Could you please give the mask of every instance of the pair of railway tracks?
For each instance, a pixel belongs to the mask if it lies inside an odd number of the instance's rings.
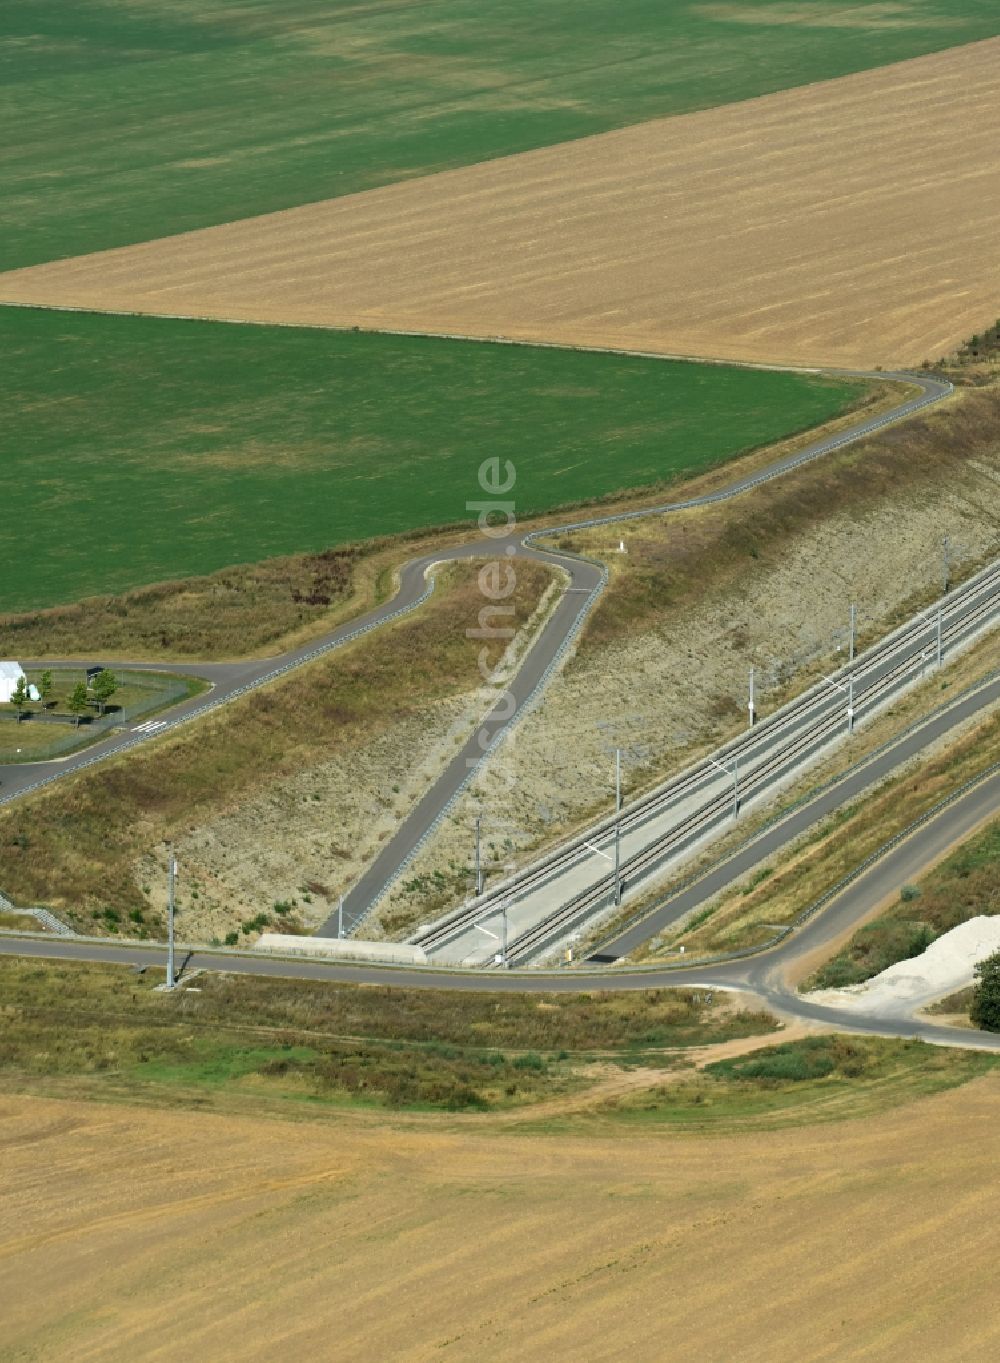
[[[748,802],[770,793],[839,736],[847,736],[857,722],[870,716],[1000,616],[1000,564],[999,560],[861,654],[856,659],[704,759],[557,848],[479,898],[446,915],[414,938],[431,956],[448,948],[480,923],[492,920],[528,895],[551,887],[557,905],[530,927],[511,937],[504,952],[507,965],[526,964],[617,901],[616,887],[637,885],[730,821]],[[559,901],[558,879],[575,870],[617,832],[618,842],[692,801],[664,833],[651,830],[648,844],[621,861],[618,877],[612,870],[595,877],[591,884]]]

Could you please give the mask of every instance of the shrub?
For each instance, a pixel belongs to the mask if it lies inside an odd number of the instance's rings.
[[[829,1037],[815,1037],[770,1048],[754,1055],[717,1062],[706,1067],[706,1072],[718,1078],[756,1082],[771,1085],[806,1082],[825,1078],[835,1073],[848,1077],[857,1077],[864,1073],[870,1056],[863,1044],[849,1038]]]
[[[1000,1032],[1000,950],[975,965],[976,980],[970,1012],[970,1018],[977,1027],[993,1032]]]
[[[938,935],[928,923],[917,920],[901,920],[885,918],[867,925],[859,930],[844,951],[820,968],[813,979],[818,988],[839,988],[869,979],[895,963],[920,955]]]

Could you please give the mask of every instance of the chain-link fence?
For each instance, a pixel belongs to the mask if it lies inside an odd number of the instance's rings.
[[[110,700],[103,715],[95,710],[78,718],[72,715],[32,712],[21,718],[13,711],[0,711],[0,763],[40,762],[60,757],[93,743],[113,730],[124,728],[178,702],[189,695],[189,685],[185,680],[167,675],[114,670],[120,691],[128,695],[128,704],[121,706]],[[70,669],[54,669],[53,673],[63,679]],[[81,668],[79,680],[85,675]]]

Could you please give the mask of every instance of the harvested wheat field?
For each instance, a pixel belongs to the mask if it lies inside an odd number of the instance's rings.
[[[706,1363],[817,1363],[821,1360],[950,1363],[994,1355],[1000,1341],[995,1299],[996,1168],[1000,1153],[997,1078],[988,1075],[962,1087],[864,1120],[714,1137],[634,1130],[625,1142],[607,1126],[548,1136],[453,1120],[303,1124],[10,1097],[0,1100],[5,1194],[0,1229],[0,1360],[123,1361],[195,1356],[217,1363],[289,1360],[508,1363],[544,1358],[550,1363]]]
[[[768,363],[870,367],[910,365],[945,354],[1000,313],[1000,258],[995,247],[1000,207],[1000,38],[715,110],[663,120],[381,189],[135,246],[0,275],[3,301],[276,322],[397,329],[625,348]]]

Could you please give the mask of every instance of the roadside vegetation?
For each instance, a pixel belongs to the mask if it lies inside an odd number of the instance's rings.
[[[1000,819],[973,836],[917,883],[902,887],[897,903],[882,916],[858,929],[845,947],[811,976],[805,988],[837,988],[865,981],[897,962],[917,956],[938,937],[974,917],[1000,915]],[[883,798],[891,802],[891,793]]]
[[[260,0],[252,6],[206,7],[179,0],[125,6],[106,0],[76,0],[58,5],[18,4],[5,16],[10,42],[0,63],[3,117],[20,131],[3,153],[2,269],[83,253],[229,221],[568,140],[666,115],[711,107],[940,50],[1000,33],[992,0],[901,0],[888,22],[880,9],[831,0],[790,9],[767,0],[742,0],[738,7],[676,0],[668,5],[621,4],[619,0],[507,0],[487,10],[473,0],[427,0],[416,7],[385,0],[360,6],[319,6],[306,0]],[[47,168],[41,193],[37,167]]]
[[[993,1032],[1000,1032],[1000,952],[996,952],[975,966],[975,977],[970,1006],[970,1019],[974,1026]]]
[[[130,671],[117,673],[105,667],[88,683],[84,669],[54,667],[29,670],[15,691],[11,703],[0,704],[0,764],[38,761],[65,756],[106,736],[110,728],[151,717],[207,689],[207,684],[192,678],[166,673]],[[39,700],[31,700],[31,686],[39,693]]]
[[[690,990],[651,990],[624,995],[590,994],[536,996],[355,986],[205,974],[172,996],[154,991],[163,971],[136,972],[126,967],[42,962],[0,958],[4,1026],[0,1043],[0,1084],[5,1089],[147,1102],[248,1107],[282,1104],[308,1112],[345,1104],[406,1109],[491,1110],[525,1104],[592,1083],[598,1065],[670,1067],[669,1050],[764,1034],[778,1027],[768,1014],[732,1010],[724,1000]]]
[[[346,615],[358,612],[375,601],[378,558],[376,547],[367,545],[306,555],[290,556],[225,569],[206,576],[173,580],[113,595],[93,597],[68,605],[0,616],[0,630],[7,652],[14,657],[91,657],[95,654],[126,659],[205,659],[246,657],[290,642],[298,636],[336,625]]]
[[[0,608],[10,613],[47,607],[282,555],[319,551],[446,524],[474,526],[482,496],[478,473],[484,458],[513,462],[516,481],[508,494],[520,519],[563,505],[670,483],[838,415],[866,392],[860,381],[566,350],[361,333],[0,307],[0,347],[4,356],[5,414],[0,449],[8,479],[0,538]],[[342,587],[337,558],[326,562],[328,583],[301,595],[332,597]],[[19,571],[26,541],[35,544],[30,573]]]
[[[920,1042],[840,1035],[820,1035],[773,1046],[748,1055],[709,1063],[696,1075],[672,1077],[658,1087],[608,1103],[604,1111],[615,1119],[634,1125],[670,1126],[674,1129],[716,1131],[779,1127],[866,1116],[961,1084],[994,1070],[999,1060],[990,1054],[933,1047]]]
[[[982,333],[973,336],[959,351],[959,362],[970,361],[974,363],[979,361],[1000,359],[1000,319]]]

